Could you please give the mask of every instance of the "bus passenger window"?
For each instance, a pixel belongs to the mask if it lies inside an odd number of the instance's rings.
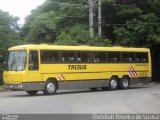
[[[99,52],[100,63],[101,62],[105,62],[106,60],[106,56],[105,52]]]
[[[81,62],[81,53],[79,52],[77,52],[77,62]]]
[[[106,61],[106,57],[105,52],[101,52],[97,51],[99,52],[94,52],[92,53],[93,61],[94,62],[105,62]]]
[[[93,53],[93,62],[99,62],[99,58],[98,53]]]
[[[149,62],[148,61],[148,53],[136,53],[136,62],[145,63]]]
[[[124,63],[125,62],[132,63],[136,61],[135,57],[135,53],[133,52],[134,53],[129,52],[131,53],[123,53],[122,58]]]
[[[87,52],[81,52],[81,61],[84,62],[89,62],[89,53]]]
[[[69,59],[70,63],[71,61],[75,61],[76,59],[76,52],[69,51]]]
[[[112,52],[114,53],[110,52],[108,54],[108,61],[111,62],[119,62],[121,57],[120,58],[120,53],[118,53]]]
[[[124,53],[123,52],[122,57],[123,62],[128,62],[129,60],[128,53]]]
[[[68,60],[68,52],[66,51],[62,51],[61,54],[61,58],[62,62],[67,62]]]
[[[77,60],[78,62],[81,61],[81,58],[78,57]]]
[[[59,51],[53,51],[52,54],[51,59],[52,57],[51,61],[55,62],[59,62]]]
[[[59,62],[59,58],[60,60],[59,55],[59,51],[43,50],[45,51],[41,51],[41,63],[43,64],[47,64],[52,63]]]

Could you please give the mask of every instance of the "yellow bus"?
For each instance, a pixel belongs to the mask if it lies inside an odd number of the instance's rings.
[[[28,94],[33,95],[39,91],[43,91],[47,95],[51,95],[56,93],[57,89],[73,89],[90,88],[91,90],[95,90],[99,88],[104,89],[109,88],[110,90],[123,89],[129,89],[130,84],[148,82],[151,80],[151,59],[150,50],[146,48],[137,48],[115,47],[103,47],[81,46],[63,46],[53,45],[42,44],[38,45],[22,45],[9,48],[9,54],[6,63],[6,68],[3,75],[4,81],[4,88],[11,90],[22,90],[27,92]]]

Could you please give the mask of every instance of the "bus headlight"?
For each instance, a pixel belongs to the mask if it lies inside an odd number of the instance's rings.
[[[22,88],[23,86],[22,85],[18,85],[18,88]]]

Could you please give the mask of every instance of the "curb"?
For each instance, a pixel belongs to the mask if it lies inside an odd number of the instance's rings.
[[[141,83],[144,85],[153,85],[160,84],[160,82],[152,82],[148,83]]]

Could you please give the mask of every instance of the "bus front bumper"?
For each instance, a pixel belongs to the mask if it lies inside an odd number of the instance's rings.
[[[7,90],[20,91],[35,90],[43,90],[44,88],[44,83],[43,82],[39,82],[37,83],[15,83],[17,84],[9,83],[4,83],[4,88]]]

